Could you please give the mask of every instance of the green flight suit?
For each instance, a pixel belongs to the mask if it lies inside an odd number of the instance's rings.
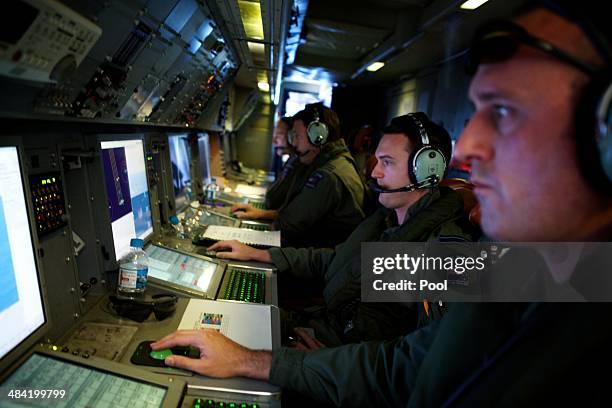
[[[283,246],[304,247],[332,247],[344,241],[353,230],[365,217],[366,187],[355,169],[354,162],[343,140],[327,143],[321,152],[304,171],[304,177],[294,178],[287,192],[287,198],[279,210],[278,216],[274,223],[275,229],[280,230]]]
[[[287,198],[288,193],[294,180],[295,179],[299,180],[303,178],[306,167],[299,162],[299,156],[295,153],[287,160],[274,183],[267,189],[265,196],[265,205],[266,209],[279,209],[283,204]]]
[[[310,280],[324,280],[325,286],[323,292],[327,310],[326,316],[311,323],[318,338],[328,345],[335,345],[366,340],[387,339],[415,330],[419,321],[418,306],[414,303],[361,303],[361,271],[360,266],[362,242],[421,242],[441,239],[459,241],[469,241],[477,238],[474,229],[466,219],[461,197],[451,189],[444,187],[432,189],[418,201],[408,209],[406,218],[401,227],[397,225],[395,212],[382,207],[359,225],[346,241],[333,249],[297,248],[274,248],[269,251],[273,262],[281,274],[289,273],[298,278],[306,278]]]
[[[606,373],[612,361],[612,325],[610,321],[612,303],[458,303],[450,305],[449,311],[439,320],[413,332],[390,341],[373,341],[310,352],[285,348],[274,350],[269,382],[297,391],[314,399],[340,406],[361,407],[386,406],[421,407],[456,406],[488,406],[505,407],[530,406],[610,406],[609,377]],[[588,266],[581,271],[591,277],[592,268]]]

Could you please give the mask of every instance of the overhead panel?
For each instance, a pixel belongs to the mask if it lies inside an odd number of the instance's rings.
[[[209,101],[236,73],[240,63],[223,18],[216,7],[213,11],[210,3],[197,0],[158,0],[122,2],[105,2],[103,7],[92,0],[76,3],[77,10],[73,10],[56,0],[17,0],[18,4],[43,10],[36,15],[67,20],[67,27],[82,24],[87,27],[99,27],[97,34],[84,38],[90,46],[78,49],[76,64],[72,63],[74,51],[60,47],[45,47],[45,52],[58,61],[65,61],[44,87],[28,81],[14,82],[0,72],[0,93],[16,95],[14,100],[0,101],[0,110],[22,114],[38,113],[48,115],[70,116],[95,120],[143,121],[167,124],[193,125],[208,106]],[[0,38],[0,49],[5,49],[4,41],[20,42],[31,31],[49,29],[53,26],[40,19],[23,20],[23,33],[18,32],[15,39],[4,36]],[[9,60],[6,70],[17,72],[19,65]],[[77,30],[73,35],[70,27],[63,36],[88,34]],[[58,18],[49,11],[49,7],[56,9]],[[11,19],[10,12],[4,19]],[[20,93],[12,92],[18,88]]]

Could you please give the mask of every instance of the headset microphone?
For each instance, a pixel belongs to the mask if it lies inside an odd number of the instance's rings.
[[[388,193],[407,192],[411,192],[421,188],[428,187],[437,184],[439,181],[439,177],[432,175],[417,183],[411,184],[407,186],[395,189],[384,189],[375,183],[370,183],[369,188],[376,193]]]

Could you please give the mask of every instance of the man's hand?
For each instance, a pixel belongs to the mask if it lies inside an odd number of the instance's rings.
[[[262,211],[254,207],[250,204],[237,203],[231,206],[231,211],[234,216],[239,219],[261,219]]]
[[[302,342],[296,342],[290,347],[300,350],[309,351],[315,351],[327,347],[325,344],[315,338],[308,335],[305,330],[299,327],[294,328],[294,332],[298,335]]]
[[[266,250],[258,249],[251,247],[236,240],[226,240],[224,241],[219,241],[208,248],[208,250],[217,251],[216,256],[220,258],[239,260],[247,261],[252,260],[262,262],[272,262],[269,252]]]
[[[264,380],[268,380],[272,361],[271,353],[264,351],[253,351],[242,346],[213,329],[202,329],[200,330],[189,330],[177,331],[151,344],[151,349],[156,350],[178,346],[191,346],[200,350],[200,358],[198,359],[175,355],[167,357],[164,361],[166,365],[189,370],[207,376],[221,378],[240,376]]]
[[[278,215],[278,211],[274,210],[264,210],[258,209],[254,207],[250,204],[237,203],[231,207],[231,211],[234,216],[239,219],[264,220],[275,220]]]

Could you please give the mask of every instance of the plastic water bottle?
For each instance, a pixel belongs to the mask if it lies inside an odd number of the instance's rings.
[[[205,193],[205,199],[206,203],[213,206],[215,205],[215,201],[218,196],[220,191],[220,187],[216,184],[216,179],[215,177],[211,177],[211,182],[206,186]]]
[[[147,284],[148,274],[148,266],[149,262],[147,254],[143,249],[144,245],[144,240],[135,238],[130,241],[130,252],[123,257],[120,261],[120,266],[117,293],[123,296],[132,297],[140,295],[144,293]]]
[[[176,215],[174,215],[169,218],[169,220],[173,228],[175,229],[177,238],[181,239],[185,239],[186,235],[184,227]]]

